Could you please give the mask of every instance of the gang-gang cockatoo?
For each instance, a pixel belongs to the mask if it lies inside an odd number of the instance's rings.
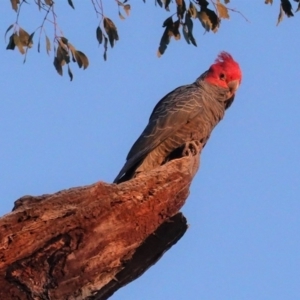
[[[167,162],[178,149],[185,149],[185,145],[192,143],[200,144],[204,147],[213,129],[223,117],[227,108],[232,104],[236,92],[241,82],[242,77],[242,73],[238,63],[234,60],[230,54],[226,52],[221,52],[215,61],[206,72],[203,73],[194,83],[176,88],[161,99],[154,108],[149,120],[148,124],[140,136],[133,145],[128,154],[127,159],[125,164],[113,182],[118,183],[131,179],[139,173],[151,170]]]

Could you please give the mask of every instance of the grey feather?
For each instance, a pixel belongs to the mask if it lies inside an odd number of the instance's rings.
[[[188,141],[197,140],[205,144],[215,126],[223,117],[228,98],[227,94],[228,90],[209,84],[202,80],[206,74],[205,72],[192,84],[180,87],[174,90],[161,99],[154,108],[149,120],[148,124],[127,155],[127,160],[125,164],[114,181],[116,184],[134,177],[136,173],[147,171],[152,169],[164,163],[170,153]]]

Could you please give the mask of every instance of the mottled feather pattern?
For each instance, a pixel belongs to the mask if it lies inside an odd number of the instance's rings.
[[[217,57],[215,61],[206,72],[205,72],[192,84],[179,87],[168,94],[159,101],[153,110],[148,124],[129,152],[127,157],[127,161],[119,173],[114,182],[119,183],[130,179],[134,177],[139,173],[151,170],[163,164],[171,159],[177,158],[182,156],[182,149],[187,143],[196,141],[201,143],[203,148],[210,136],[213,129],[223,117],[226,109],[230,106],[234,99],[236,90],[238,89],[242,79],[242,73],[238,63],[232,57],[229,53],[222,51]]]
[[[227,94],[228,90],[209,84],[202,80],[203,76],[201,76],[192,84],[183,86],[176,89],[161,99],[155,107],[150,117],[149,122],[144,131],[134,144],[129,152],[126,163],[115,180],[117,183],[123,177],[126,172],[136,173],[149,170],[161,165],[172,151],[189,141],[196,140],[200,141],[205,144],[210,135],[211,131],[224,115],[225,108],[224,103],[228,99]],[[136,169],[133,172],[132,168]]]

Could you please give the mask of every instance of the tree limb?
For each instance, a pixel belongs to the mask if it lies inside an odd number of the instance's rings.
[[[106,299],[118,289],[139,276],[152,265],[174,244],[180,239],[187,229],[186,220],[179,211],[188,196],[190,183],[198,168],[199,155],[174,160],[154,170],[141,175],[136,178],[118,185],[100,182],[87,186],[68,189],[52,194],[35,197],[25,196],[16,201],[14,211],[0,218],[0,299]]]

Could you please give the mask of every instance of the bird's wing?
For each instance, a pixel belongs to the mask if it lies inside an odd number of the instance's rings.
[[[197,84],[192,84],[177,88],[168,94],[157,103],[150,117],[148,124],[140,136],[134,144],[128,154],[126,163],[115,180],[115,182],[122,177],[122,175],[129,170],[146,156],[150,152],[171,135],[201,112],[202,108],[201,103],[201,89]]]

